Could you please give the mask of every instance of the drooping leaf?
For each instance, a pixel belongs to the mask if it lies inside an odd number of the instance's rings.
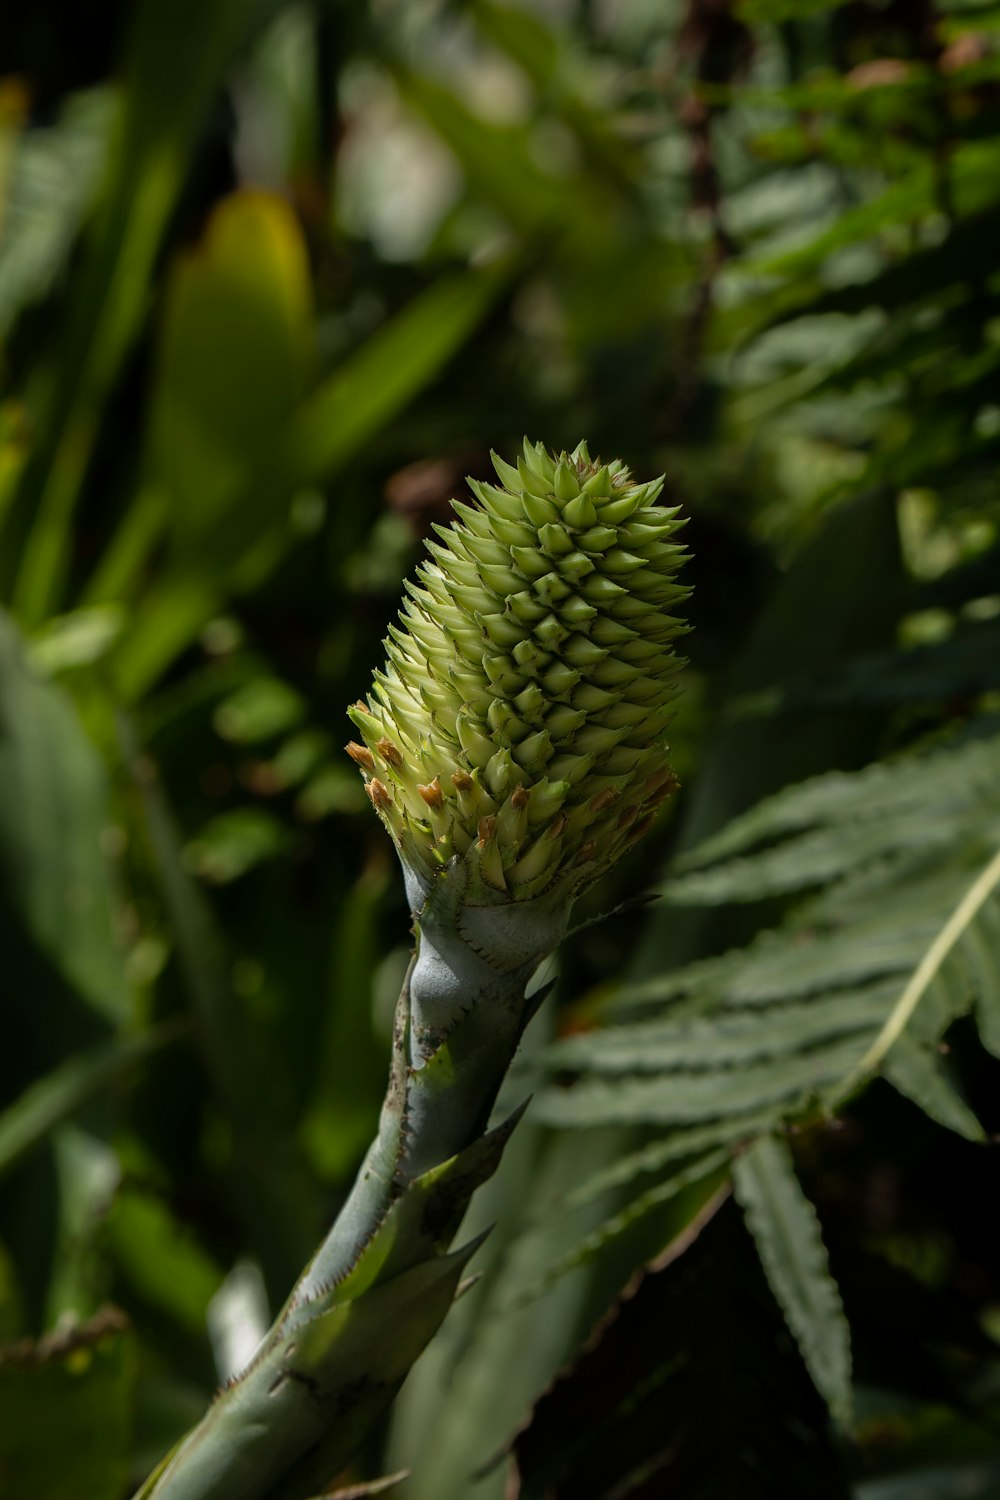
[[[672,1200],[686,1193],[692,1219],[706,1202],[710,1200],[729,1177],[730,1152],[728,1143],[704,1153],[676,1169],[659,1184],[631,1198],[625,1207],[584,1235],[574,1249],[553,1264],[537,1284],[526,1288],[523,1299],[530,1302],[566,1274],[595,1260],[615,1241],[627,1233],[638,1223]]]
[[[774,1136],[762,1136],[734,1161],[733,1189],[745,1212],[770,1285],[797,1340],[809,1372],[838,1422],[847,1427],[851,1421],[852,1406],[849,1332],[836,1283],[830,1273],[827,1257],[815,1211],[800,1187],[787,1146]]]
[[[884,1074],[897,1090],[908,1098],[935,1121],[970,1140],[981,1141],[986,1137],[982,1126],[947,1074],[941,1057],[931,1047],[922,1045],[905,1033],[895,1041],[884,1066]]]
[[[972,881],[961,879],[954,900],[945,910],[931,942],[926,947],[863,1062],[863,1068],[876,1068],[906,1032],[926,1045],[939,1040],[946,1027],[971,1007],[974,991],[971,983],[982,973],[983,949],[980,942],[974,947],[975,961],[967,957],[967,939],[985,911],[995,920],[994,906],[1000,881],[1000,849],[978,871]],[[987,819],[985,831],[988,840],[996,837]]]
[[[664,1255],[660,1268],[638,1279],[574,1365],[564,1372],[536,1406],[529,1424],[514,1441],[520,1500],[555,1500],[583,1494],[595,1500],[646,1500],[673,1493],[687,1500],[800,1500],[803,1495],[844,1498],[849,1492],[830,1443],[822,1405],[773,1303],[736,1210],[715,1200],[692,1231]]]

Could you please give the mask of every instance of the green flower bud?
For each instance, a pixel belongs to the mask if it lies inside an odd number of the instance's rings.
[[[388,659],[369,699],[349,711],[363,742],[347,746],[363,774],[370,799],[393,837],[408,872],[426,892],[453,859],[467,863],[466,900],[487,905],[542,896],[568,902],[607,869],[650,825],[654,810],[675,787],[664,739],[681,663],[671,644],[687,627],[671,612],[689,593],[674,577],[686,554],[672,538],[683,524],[676,510],[657,503],[664,481],[636,485],[621,462],[592,462],[585,444],[557,456],[527,441],[515,467],[493,455],[501,487],[468,481],[478,506],[455,502],[458,519],[431,543],[387,644]]]

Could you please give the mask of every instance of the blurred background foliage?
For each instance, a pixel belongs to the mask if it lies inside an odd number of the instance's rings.
[[[673,740],[683,791],[656,831],[581,916],[626,907],[565,947],[555,999],[535,1024],[510,1095],[539,1094],[475,1220],[497,1223],[479,1281],[412,1375],[393,1416],[347,1481],[406,1468],[405,1499],[855,1497],[1000,1497],[1000,1270],[988,1207],[1000,1185],[988,1136],[1000,1126],[1000,497],[1000,10],[989,0],[165,0],[6,0],[0,57],[0,1495],[121,1500],[248,1355],[345,1193],[378,1116],[392,1007],[407,956],[407,918],[392,855],[340,747],[423,537],[472,475],[523,435],[624,457],[640,476],[660,472],[690,516],[691,661]],[[664,901],[627,905],[669,874]]]

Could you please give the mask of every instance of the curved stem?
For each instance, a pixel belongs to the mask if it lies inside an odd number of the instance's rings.
[[[420,896],[417,947],[397,1005],[390,1079],[377,1133],[346,1203],[250,1365],[147,1481],[135,1500],[308,1500],[344,1466],[390,1403],[409,1369],[445,1317],[475,1244],[447,1253],[474,1189],[494,1172],[517,1117],[484,1136],[491,1109],[535,1003],[524,994],[531,975],[565,930],[567,911],[522,903],[520,909],[463,907],[464,870],[456,863]]]

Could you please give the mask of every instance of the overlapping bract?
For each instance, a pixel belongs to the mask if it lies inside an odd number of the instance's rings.
[[[411,868],[425,884],[456,855],[469,862],[469,897],[486,902],[537,896],[552,889],[571,897],[603,872],[648,827],[656,807],[675,787],[664,740],[680,662],[670,643],[687,628],[671,611],[690,592],[674,579],[685,550],[672,538],[682,524],[675,509],[656,504],[664,481],[636,484],[623,464],[593,462],[585,444],[557,457],[526,441],[516,468],[493,455],[501,487],[469,480],[477,506],[453,502],[460,520],[438,531],[401,612],[400,627],[390,627],[387,668],[376,675],[373,697],[349,711],[365,742],[347,747],[364,772],[369,796]]]

